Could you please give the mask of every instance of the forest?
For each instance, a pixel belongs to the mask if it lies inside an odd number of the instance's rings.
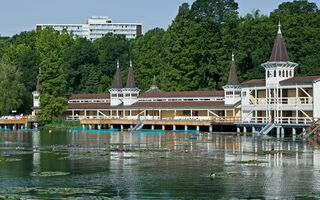
[[[176,16],[166,30],[159,28],[154,28],[136,39],[128,40],[123,36],[109,34],[94,41],[90,41],[84,38],[76,37],[71,33],[65,31],[61,34],[49,28],[39,31],[23,32],[12,37],[0,37],[0,115],[9,114],[13,110],[26,114],[31,112],[32,102],[32,92],[36,90],[37,79],[40,83],[39,87],[42,112],[38,114],[45,121],[51,121],[58,117],[66,108],[66,96],[75,93],[107,93],[112,86],[117,61],[119,59],[122,79],[125,83],[130,60],[132,60],[137,85],[143,92],[149,88],[155,74],[158,87],[163,91],[217,90],[227,83],[232,51],[235,55],[235,61],[240,82],[255,78],[264,78],[264,70],[261,64],[268,61],[270,56],[280,20],[282,31],[291,61],[299,64],[295,72],[296,76],[320,75],[320,11],[316,4],[303,0],[297,0],[280,4],[277,8],[267,15],[261,15],[258,9],[241,17],[238,12],[238,4],[233,0],[197,0],[191,5],[184,3],[180,6]]]

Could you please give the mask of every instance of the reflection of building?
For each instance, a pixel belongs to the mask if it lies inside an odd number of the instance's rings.
[[[320,101],[315,101],[320,95],[320,76],[294,77],[294,70],[297,64],[289,61],[289,58],[279,24],[279,28],[271,55],[270,60],[262,65],[265,69],[265,79],[258,79],[250,80],[240,84],[237,77],[234,55],[232,58],[228,82],[221,91],[193,91],[171,92],[161,92],[154,81],[150,89],[142,93],[135,83],[133,69],[131,63],[126,86],[123,87],[118,63],[113,88],[109,90],[110,94],[73,94],[68,101],[67,119],[76,120],[80,119],[82,124],[97,124],[101,125],[108,124],[135,125],[139,119],[153,128],[158,125],[163,129],[167,126],[171,126],[170,129],[176,129],[176,125],[188,130],[188,126],[207,126],[212,131],[212,125],[229,125],[236,124],[237,126],[252,127],[252,133],[258,127],[264,126],[265,132],[269,132],[276,127],[278,133],[283,132],[285,127],[291,128],[304,127],[320,117]],[[291,131],[295,135],[295,128]],[[244,133],[248,129],[244,128]]]
[[[92,18],[88,19],[87,24],[37,24],[36,26],[37,30],[41,30],[47,27],[50,27],[60,32],[65,28],[68,32],[72,32],[74,35],[87,38],[87,39],[92,40],[103,37],[106,33],[112,33],[116,35],[125,35],[127,39],[133,39],[142,34],[142,24],[136,23],[113,23],[112,20],[104,16],[93,16]]]

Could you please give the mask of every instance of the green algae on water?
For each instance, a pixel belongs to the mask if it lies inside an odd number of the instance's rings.
[[[46,177],[59,176],[63,176],[71,174],[68,172],[52,171],[48,171],[46,172],[34,172],[30,173],[30,176],[39,177]]]

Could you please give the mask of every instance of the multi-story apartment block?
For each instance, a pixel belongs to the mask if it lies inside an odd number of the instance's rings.
[[[90,40],[94,40],[102,37],[106,34],[109,33],[125,35],[127,39],[133,39],[142,34],[142,23],[113,23],[112,20],[107,17],[103,16],[94,16],[87,20],[87,24],[37,24],[36,27],[37,30],[41,30],[47,27],[51,27],[55,30],[62,32],[63,29],[65,29],[69,32],[73,32],[73,34],[77,36],[84,37]]]

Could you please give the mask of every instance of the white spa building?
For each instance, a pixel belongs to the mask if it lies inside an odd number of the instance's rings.
[[[135,84],[133,67],[130,65],[126,86],[123,87],[118,63],[113,87],[108,94],[75,94],[70,96],[68,100],[68,111],[65,116],[69,120],[79,120],[84,125],[98,125],[98,129],[104,126],[116,125],[122,128],[133,127],[139,120],[151,128],[159,128],[172,130],[179,129],[192,129],[208,131],[221,130],[245,132],[250,131],[266,134],[273,133],[278,135],[295,134],[310,126],[314,122],[320,118],[320,75],[300,77],[295,76],[295,68],[298,64],[290,61],[279,24],[278,31],[269,61],[262,64],[265,69],[265,79],[253,79],[239,84],[233,55],[231,62],[228,83],[219,91],[197,91],[163,92],[157,86],[155,80],[148,91],[142,92]]]

